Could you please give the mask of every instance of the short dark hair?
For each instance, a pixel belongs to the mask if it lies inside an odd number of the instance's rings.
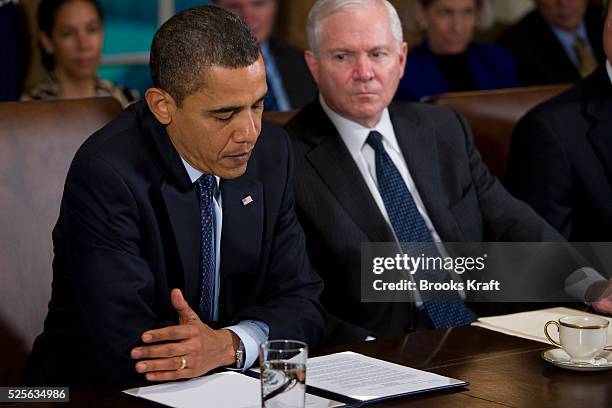
[[[77,0],[42,0],[38,6],[37,15],[37,22],[39,30],[49,36],[50,38],[55,24],[55,19],[60,8],[66,3]],[[43,64],[48,70],[52,70],[54,67],[54,63],[53,56],[45,52],[45,51],[41,46],[41,55]],[[103,11],[99,3],[95,0],[78,0],[79,1],[84,1],[92,5],[95,9],[101,22],[103,22]]]
[[[603,0],[603,14],[604,18],[607,18],[610,4],[610,0]]]
[[[156,33],[152,42],[149,66],[154,86],[169,93],[180,107],[186,97],[202,89],[205,85],[204,74],[208,68],[215,66],[227,68],[237,68],[251,66],[259,57],[259,48],[255,39],[248,28],[239,18],[219,7],[213,6],[199,6],[178,13],[162,25]]]

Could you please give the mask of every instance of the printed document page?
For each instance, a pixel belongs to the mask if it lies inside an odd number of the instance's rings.
[[[564,316],[587,315],[593,315],[593,314],[573,309],[562,307],[552,308],[491,317],[485,317],[479,318],[477,322],[472,323],[472,325],[513,336],[540,342],[550,344],[544,334],[544,326],[548,320],[556,320]],[[612,338],[612,319],[607,318],[611,323],[608,329],[608,338]],[[556,340],[555,330],[551,329],[550,333]]]
[[[466,382],[419,370],[384,361],[353,352],[343,352],[319,357],[309,358],[307,368],[307,385],[345,396],[363,402],[390,398],[440,389],[467,385]]]

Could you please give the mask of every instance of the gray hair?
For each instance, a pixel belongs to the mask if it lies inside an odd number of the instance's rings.
[[[310,49],[316,54],[318,54],[320,45],[321,25],[323,20],[333,14],[344,11],[352,10],[356,10],[373,6],[382,3],[387,11],[391,24],[391,28],[392,34],[399,49],[403,41],[403,34],[401,21],[396,10],[388,0],[318,0],[309,12],[307,24],[307,34]]]

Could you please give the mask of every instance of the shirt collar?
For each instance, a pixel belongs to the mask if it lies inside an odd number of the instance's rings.
[[[189,176],[192,183],[195,183],[204,173],[193,167],[186,161],[181,157],[181,160]],[[218,188],[220,181],[220,177],[215,175],[215,190],[218,190]]]
[[[388,110],[388,108],[384,108],[380,121],[372,128],[368,128],[343,117],[331,109],[327,104],[321,94],[319,94],[319,100],[324,111],[330,119],[340,135],[352,156],[356,156],[362,149],[370,132],[376,130],[382,135],[387,148],[391,148],[401,153],[395,134]]]
[[[270,51],[269,43],[267,40],[262,42],[259,45],[262,55],[263,53],[264,59],[266,59],[269,57],[270,53]]]
[[[589,42],[586,27],[583,20],[573,32],[564,30],[551,25],[550,26],[553,31],[559,40],[564,44],[572,48],[576,38],[581,38],[587,45]]]
[[[612,85],[612,64],[609,59],[607,60],[606,61],[606,68],[608,76],[609,80],[610,79]]]

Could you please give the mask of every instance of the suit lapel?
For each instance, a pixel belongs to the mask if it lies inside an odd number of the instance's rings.
[[[310,126],[313,122],[318,124],[316,134],[310,134],[309,141],[315,146],[306,154],[306,158],[321,178],[350,217],[368,237],[371,242],[389,242],[395,239],[393,233],[382,215],[365,182],[358,168],[336,129],[321,107],[318,100],[304,109],[306,114],[303,120]]]
[[[249,177],[248,173],[236,179],[222,181],[221,186],[223,221],[221,237],[221,261],[220,265],[221,277],[221,288],[219,302],[221,308],[220,313],[228,310],[223,306],[228,304],[227,297],[230,283],[233,275],[244,273],[245,268],[252,269],[257,268],[262,245],[264,218],[264,204],[263,185],[258,181]]]
[[[200,211],[197,194],[180,158],[164,128],[156,119],[144,103],[138,103],[136,108],[142,117],[143,131],[151,142],[153,150],[159,154],[160,162],[166,170],[166,176],[160,187],[161,195],[173,234],[183,273],[184,294],[191,307],[197,305],[199,296],[201,225],[199,221]],[[264,213],[263,187],[261,183],[249,177],[248,172],[244,176],[231,180],[222,180],[220,188],[222,200],[223,223],[221,235],[221,289],[219,302],[222,307],[228,289],[224,283],[224,278],[247,268],[256,268],[262,244]],[[242,203],[249,195],[253,201]],[[180,265],[170,265],[169,268],[178,268]],[[175,273],[169,269],[169,275]]]
[[[555,75],[562,78],[572,77],[579,81],[580,75],[578,70],[570,59],[551,28],[539,11],[534,10],[532,15],[534,16],[531,20],[530,28],[533,33],[532,38],[533,45],[529,50],[537,50],[537,52],[530,52],[529,55],[535,58],[532,60],[539,65],[539,69],[543,72],[549,72],[551,66],[554,66],[557,73]]]
[[[392,104],[389,109],[391,119],[398,143],[403,154],[411,176],[415,183],[428,215],[440,237],[444,241],[459,240],[461,235],[457,221],[450,215],[448,199],[443,189],[443,182],[440,176],[439,162],[440,158],[436,146],[436,134],[432,128],[424,124],[414,115],[410,115],[408,109]]]
[[[177,185],[166,180],[162,185],[161,190],[167,213],[174,235],[183,271],[184,285],[183,292],[189,304],[193,306],[197,304],[199,294],[198,294],[200,270],[199,260],[201,236],[201,226],[199,220],[200,215],[199,204],[197,200],[197,195],[193,189],[185,191],[180,189]]]
[[[588,38],[591,44],[592,50],[595,57],[599,62],[600,66],[605,64],[606,56],[604,51],[602,35],[603,26],[602,24],[603,20],[601,16],[601,8],[596,6],[588,6],[584,19],[584,20]]]
[[[138,105],[138,107],[142,116],[143,130],[152,144],[154,149],[159,155],[160,161],[166,171],[166,176],[160,187],[161,195],[180,260],[180,265],[168,264],[168,274],[169,284],[173,286],[181,281],[175,277],[181,272],[176,272],[172,269],[182,267],[183,287],[184,296],[191,306],[198,304],[200,267],[199,263],[200,255],[201,228],[199,220],[200,214],[197,195],[181,160],[173,146],[165,129],[156,119],[144,103]],[[170,248],[172,244],[168,243],[165,247]]]
[[[583,108],[587,117],[592,121],[592,126],[588,134],[589,140],[606,170],[609,181],[612,185],[612,85],[605,69],[603,65],[589,78],[585,82],[585,95]]]

